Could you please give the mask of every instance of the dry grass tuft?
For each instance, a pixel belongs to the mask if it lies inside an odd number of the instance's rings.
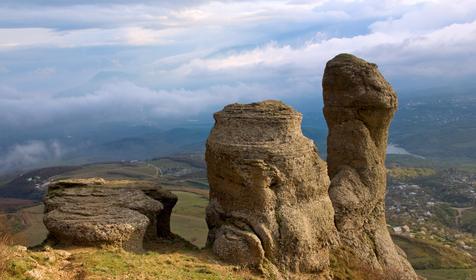
[[[9,257],[9,248],[12,244],[12,239],[10,235],[3,229],[5,229],[4,225],[0,225],[0,275],[4,275],[6,272],[7,264]]]
[[[370,265],[356,261],[355,257],[348,251],[341,247],[333,250],[331,254],[331,267],[334,274],[334,280],[345,280],[349,279],[356,280],[402,280],[401,276],[398,271],[394,271],[388,270],[383,272],[383,271],[373,269]]]

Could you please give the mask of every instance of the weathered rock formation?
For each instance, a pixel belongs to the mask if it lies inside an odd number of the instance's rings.
[[[210,202],[207,208],[207,221],[209,229],[208,244],[219,257],[229,262],[257,267],[266,264],[285,277],[300,274],[299,280],[307,273],[324,280],[329,278],[329,246],[334,240],[335,234],[332,205],[328,195],[329,180],[326,171],[326,164],[319,157],[313,142],[304,136],[301,131],[302,115],[279,101],[265,101],[260,103],[230,105],[214,115],[216,123],[208,139],[206,147],[206,157],[210,190]]]
[[[355,261],[369,267],[374,271],[398,275],[398,279],[419,279],[401,250],[392,241],[386,225],[384,199],[386,188],[386,178],[385,159],[389,124],[397,108],[397,97],[390,85],[379,72],[376,65],[348,54],[340,54],[327,63],[323,79],[324,113],[329,128],[328,145],[328,170],[331,181],[329,192],[335,211],[335,222],[343,247]]]
[[[144,187],[124,184],[114,184],[101,180],[74,180],[60,181],[53,183],[49,186],[48,193],[45,199],[45,213],[44,222],[52,237],[63,243],[69,244],[94,246],[109,245],[120,247],[130,250],[141,250],[144,238],[152,240],[157,237],[170,237],[170,213],[177,200],[176,196],[169,192],[161,189],[148,186]]]

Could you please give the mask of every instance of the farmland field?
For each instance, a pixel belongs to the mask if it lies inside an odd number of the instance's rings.
[[[206,238],[208,230],[205,220],[205,208],[208,203],[208,199],[200,194],[181,191],[173,191],[178,197],[178,202],[173,211],[171,219],[171,230],[189,241],[199,247],[203,247],[206,242]]]
[[[39,244],[45,240],[47,235],[47,231],[43,223],[43,214],[44,208],[42,204],[36,206],[24,208],[15,213],[4,214],[0,214],[0,220],[9,227],[15,244],[20,244],[26,246],[34,246]]]

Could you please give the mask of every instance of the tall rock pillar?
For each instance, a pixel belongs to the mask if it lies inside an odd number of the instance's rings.
[[[329,192],[335,211],[335,224],[339,233],[342,247],[348,252],[357,263],[367,264],[370,269],[379,273],[397,275],[398,279],[419,279],[404,255],[403,251],[394,244],[387,229],[385,214],[384,199],[386,188],[386,177],[385,160],[389,125],[397,108],[397,97],[390,85],[379,72],[376,65],[349,54],[340,54],[327,63],[323,79],[324,113],[329,129],[328,142],[328,171],[331,181]]]
[[[208,244],[219,257],[226,261],[238,264],[258,267],[264,264],[286,278],[306,279],[306,274],[313,279],[329,279],[329,246],[335,236],[332,204],[328,195],[329,180],[326,171],[326,165],[319,157],[313,142],[302,135],[301,127],[302,115],[279,101],[265,101],[260,103],[230,105],[214,115],[216,123],[207,141],[206,156],[210,189],[210,202],[207,208],[207,221],[209,229]]]

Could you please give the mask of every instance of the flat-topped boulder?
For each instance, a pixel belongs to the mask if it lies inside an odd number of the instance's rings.
[[[62,243],[80,245],[94,246],[109,245],[120,247],[130,250],[141,250],[144,239],[149,240],[159,237],[170,237],[170,213],[177,200],[176,196],[165,190],[145,184],[129,181],[106,181],[102,179],[76,179],[58,181],[51,183],[44,201],[45,205],[45,213],[44,222],[51,236]]]
[[[302,115],[280,101],[265,101],[260,103],[244,104],[232,104],[215,114],[215,125],[207,141],[206,156],[210,189],[210,201],[206,211],[209,230],[207,243],[220,258],[230,263],[259,267],[264,264],[273,267],[278,277],[303,279],[304,275],[321,276],[317,279],[329,279],[329,248],[334,239],[333,211],[331,202],[327,193],[329,184],[326,165],[319,157],[314,144],[311,140],[303,136],[301,129]]]
[[[102,207],[98,205],[93,206],[86,204],[82,206],[76,204],[72,205],[65,205],[46,214],[44,221],[47,228],[54,237],[62,243],[67,244],[94,246],[101,246],[106,245],[124,248],[127,250],[137,251],[141,249],[146,230],[151,221],[146,216],[138,212],[126,208],[116,207]]]

